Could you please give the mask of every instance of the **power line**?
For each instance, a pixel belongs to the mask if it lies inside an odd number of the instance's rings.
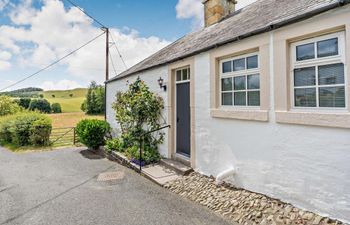
[[[76,4],[74,3],[70,0],[65,0],[68,2],[72,5],[77,8],[83,13],[87,16],[92,19],[102,27],[100,28],[106,28],[106,26],[104,25],[95,18],[88,13],[86,12]],[[111,35],[110,35],[113,42],[119,55],[119,57],[120,57],[123,64],[126,70],[127,68],[128,70],[128,68],[123,57],[122,56],[117,46],[115,41],[114,40],[113,35],[112,37],[112,33],[110,33]]]
[[[80,11],[93,20],[97,23],[103,28],[107,27],[105,26],[100,22],[92,16],[83,10],[76,4],[74,3],[70,0],[65,0],[67,1],[72,5],[80,10]]]
[[[109,57],[110,55],[109,59],[110,58],[113,69],[116,76],[118,75],[118,74],[115,67],[112,57],[111,53],[109,51]]]
[[[115,47],[116,47],[117,53],[118,51],[119,56],[121,59],[124,65],[125,69],[129,69],[128,68],[124,60],[124,59],[119,50],[113,37],[113,34],[110,32],[111,35],[110,35]]]
[[[30,75],[16,82],[15,83],[8,86],[2,89],[0,89],[0,93],[1,92],[11,87],[15,86],[20,83],[21,83],[30,78],[40,73],[58,63],[64,59],[70,56],[81,49],[97,39],[101,36],[105,34],[105,32],[102,32],[102,33],[95,37],[89,41],[82,45],[78,48],[69,53],[63,57],[57,60],[45,67]]]

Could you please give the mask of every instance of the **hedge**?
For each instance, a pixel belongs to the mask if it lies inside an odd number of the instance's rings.
[[[26,112],[9,116],[1,117],[0,122],[0,142],[10,143],[14,144],[18,146],[31,146],[29,145],[38,146],[46,146],[50,144],[49,140],[52,128],[51,119],[45,115],[35,112]]]

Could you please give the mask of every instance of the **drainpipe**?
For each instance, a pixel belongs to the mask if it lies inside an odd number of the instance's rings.
[[[233,167],[229,169],[222,172],[217,175],[216,180],[216,184],[220,184],[221,183],[226,179],[229,177],[231,177],[235,175],[236,173],[235,169]]]

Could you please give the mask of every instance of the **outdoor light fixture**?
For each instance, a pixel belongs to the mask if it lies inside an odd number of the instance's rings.
[[[161,76],[158,80],[158,83],[161,89],[162,87],[165,92],[167,89],[167,87],[164,83],[164,81]]]

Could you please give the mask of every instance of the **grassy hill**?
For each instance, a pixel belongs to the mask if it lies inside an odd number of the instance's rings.
[[[82,112],[80,108],[84,100],[87,93],[88,88],[80,88],[69,90],[44,91],[39,88],[30,87],[28,88],[20,89],[8,92],[4,92],[0,93],[0,95],[6,95],[11,97],[15,99],[22,98],[39,98],[42,94],[51,104],[56,103],[60,103],[64,113]]]
[[[87,92],[87,88],[79,88],[77,89],[70,90],[54,91],[45,91],[41,93],[44,94],[44,98],[48,100],[51,104],[54,103],[60,103],[62,108],[63,113],[70,112],[81,112],[80,107],[84,100]]]

